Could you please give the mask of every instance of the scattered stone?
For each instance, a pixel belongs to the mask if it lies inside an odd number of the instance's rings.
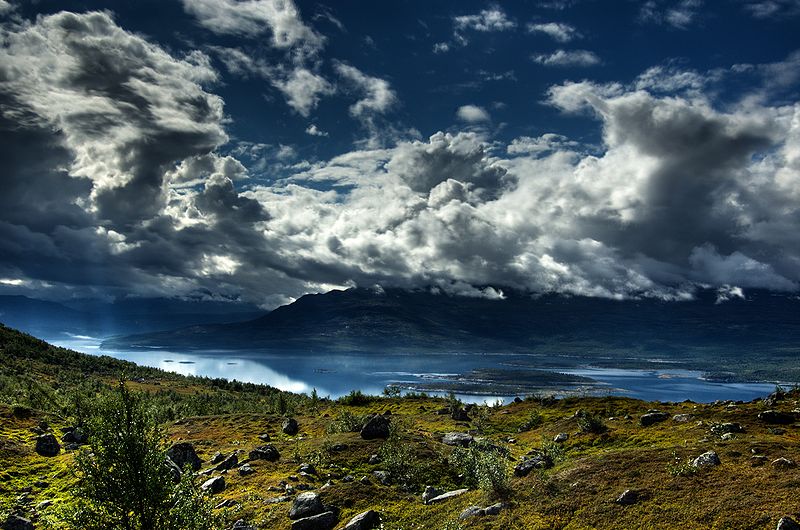
[[[758,419],[767,423],[784,425],[793,423],[796,419],[794,414],[773,410],[767,410],[758,414]]]
[[[4,523],[2,529],[5,530],[33,530],[34,526],[30,520],[14,514],[10,514],[7,518]]]
[[[250,460],[266,460],[272,462],[277,461],[280,457],[280,452],[273,446],[268,444],[257,447],[251,451],[248,456]]]
[[[313,492],[305,492],[298,495],[295,499],[289,513],[289,518],[295,520],[320,514],[325,512],[325,508],[318,494]]]
[[[373,454],[369,457],[368,462],[368,464],[373,465],[381,464],[382,460],[379,455],[375,454]]]
[[[293,418],[288,418],[283,421],[282,426],[282,432],[288,435],[293,436],[297,434],[299,430],[298,422]]]
[[[278,496],[280,497],[275,497],[266,499],[265,503],[270,504],[276,504],[280,503],[287,502],[290,500],[290,496]]]
[[[342,530],[372,530],[378,528],[381,522],[380,516],[378,512],[373,510],[368,510],[355,516],[344,526]]]
[[[501,503],[497,503],[484,508],[484,511],[485,515],[490,516],[498,515],[504,507],[505,506]]]
[[[354,481],[355,480],[353,476],[351,475],[347,475],[341,478],[343,483],[349,483]]]
[[[366,440],[377,439],[385,439],[389,437],[390,431],[390,420],[384,416],[373,416],[365,423],[360,432],[361,437]]]
[[[261,434],[257,437],[262,441],[267,442],[271,441],[271,438],[269,434],[265,433]]]
[[[521,462],[515,466],[514,471],[515,476],[520,477],[525,477],[532,471],[535,469],[547,469],[552,464],[542,455],[538,454],[530,458],[526,458]]]
[[[35,450],[40,456],[51,457],[57,456],[60,452],[61,447],[56,438],[53,434],[49,433],[38,436],[36,440]]]
[[[553,441],[556,443],[564,443],[567,441],[569,437],[568,433],[565,433],[561,432],[563,433],[559,433],[554,437]]]
[[[670,418],[669,414],[664,412],[657,411],[653,411],[645,414],[640,417],[640,424],[645,427],[658,423],[665,421]]]
[[[615,503],[625,506],[633,505],[638,501],[639,497],[638,493],[633,490],[628,489],[624,491],[616,498]]]
[[[470,419],[466,410],[462,408],[458,407],[453,410],[451,414],[451,418],[455,421],[464,421],[468,422]]]
[[[462,520],[478,516],[485,516],[485,513],[482,507],[472,505],[468,507],[459,515],[459,519]]]
[[[49,500],[45,500],[40,502],[36,505],[36,510],[39,511],[44,509],[52,505],[53,501]]]
[[[248,464],[244,464],[238,468],[238,473],[242,476],[247,476],[255,473],[255,470]]]
[[[721,440],[724,441],[730,441],[734,439],[735,439],[735,434],[731,433],[726,433],[721,436]]]
[[[220,463],[225,457],[220,451],[214,453],[214,454],[210,460],[210,464],[214,465]]]
[[[167,455],[182,471],[187,464],[191,466],[192,470],[197,471],[200,469],[202,463],[195,450],[193,444],[186,442],[173,444],[166,452]]]
[[[800,530],[800,525],[790,517],[782,517],[778,522],[776,530]]]
[[[714,451],[709,451],[702,454],[696,458],[693,462],[693,466],[698,468],[705,467],[719,466],[721,462],[716,452]]]
[[[440,489],[433,486],[426,486],[422,495],[422,500],[424,504],[428,504],[431,499],[439,496],[445,492]]]
[[[780,470],[790,469],[791,468],[796,467],[796,463],[792,460],[784,457],[780,457],[771,462],[771,466],[775,469]]]
[[[446,501],[452,498],[456,497],[465,493],[469,491],[468,489],[459,489],[444,493],[435,497],[431,498],[426,504],[435,504]]]
[[[303,473],[311,475],[317,475],[317,472],[315,468],[312,464],[307,463],[303,463],[299,466],[298,470],[301,474],[302,475]]]
[[[375,478],[382,484],[387,486],[391,484],[391,480],[389,472],[385,471],[379,470],[372,473]]]
[[[327,511],[316,515],[296,520],[291,524],[291,530],[330,530],[337,524],[337,518],[333,511]]]
[[[230,455],[221,461],[214,469],[216,471],[225,471],[231,469],[238,466],[238,457],[235,452]]]
[[[224,491],[226,486],[224,477],[219,476],[206,480],[201,486],[201,490],[209,492],[212,494],[216,494]]]
[[[672,417],[673,421],[680,423],[691,421],[694,417],[692,414],[677,414]]]
[[[443,435],[442,439],[442,443],[447,445],[454,446],[468,447],[474,440],[473,436],[466,433],[450,432]]]
[[[362,484],[366,485],[370,485],[371,483],[371,482],[368,476],[364,476],[358,481]]]
[[[231,530],[257,530],[257,528],[256,527],[251,525],[242,519],[238,519],[231,528]]]
[[[767,463],[768,459],[766,456],[762,455],[756,455],[751,457],[750,461],[752,467],[759,467],[764,465]]]
[[[232,499],[227,499],[223,501],[214,506],[214,509],[229,508],[236,506],[238,502]]]

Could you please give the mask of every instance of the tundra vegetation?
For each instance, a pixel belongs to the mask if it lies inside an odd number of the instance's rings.
[[[751,402],[649,403],[622,397],[553,398],[549,396],[523,396],[508,405],[470,406],[452,396],[440,398],[417,393],[403,395],[392,387],[381,396],[369,396],[356,391],[340,399],[286,393],[270,387],[173,374],[105,357],[89,356],[56,347],[2,326],[0,330],[0,523],[25,525],[12,528],[238,529],[342,528],[360,514],[357,528],[412,529],[748,528],[773,530],[783,516],[800,520],[796,494],[800,481],[799,391],[779,389],[769,397]]]

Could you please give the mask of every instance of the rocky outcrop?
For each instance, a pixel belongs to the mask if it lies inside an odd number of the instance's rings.
[[[379,513],[373,510],[368,510],[355,516],[344,526],[342,530],[372,530],[377,528],[380,526],[381,520]]]
[[[194,472],[200,469],[202,462],[198,456],[192,443],[184,442],[173,444],[167,451],[167,455],[182,471],[186,466],[188,464]]]

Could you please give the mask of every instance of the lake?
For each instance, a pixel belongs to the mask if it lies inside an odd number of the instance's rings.
[[[181,374],[214,377],[268,385],[291,392],[310,393],[314,388],[322,396],[339,397],[356,389],[369,394],[380,394],[387,385],[397,385],[406,390],[421,390],[438,395],[446,393],[444,389],[470,388],[469,392],[453,390],[465,402],[506,402],[516,396],[534,392],[568,395],[621,395],[651,401],[682,401],[711,402],[717,400],[749,400],[767,395],[776,387],[770,383],[721,383],[704,380],[700,372],[668,368],[640,370],[577,366],[565,357],[563,367],[553,367],[554,358],[549,358],[547,371],[576,377],[576,382],[529,382],[510,393],[508,382],[513,382],[515,373],[529,369],[540,370],[532,356],[503,354],[406,354],[325,354],[226,351],[196,351],[186,352],[161,350],[109,351],[100,349],[101,337],[71,336],[67,338],[49,338],[53,344],[91,354],[106,355]],[[507,374],[508,380],[499,385],[469,374],[480,374],[483,369]]]

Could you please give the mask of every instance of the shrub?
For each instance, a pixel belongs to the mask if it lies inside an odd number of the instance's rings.
[[[373,396],[369,396],[364,394],[359,390],[352,390],[350,393],[338,399],[339,403],[346,406],[362,406],[367,405],[376,400],[377,398]]]
[[[543,423],[543,419],[541,415],[538,410],[533,410],[530,414],[529,418],[521,424],[518,428],[518,432],[523,432],[528,431],[534,429],[538,427]]]
[[[356,432],[360,431],[362,427],[367,420],[367,415],[356,415],[349,411],[343,411],[327,425],[326,431],[330,434],[349,432]]]
[[[605,432],[607,429],[602,420],[602,417],[596,414],[581,411],[578,417],[577,421],[579,429],[584,433],[590,433],[599,434]]]
[[[545,459],[549,462],[551,466],[565,459],[566,453],[562,445],[550,440],[546,440],[542,442],[541,449],[541,453]]]
[[[683,459],[679,457],[675,451],[673,451],[671,461],[667,464],[666,468],[669,474],[673,476],[690,476],[696,474],[698,470],[693,464],[691,458]]]
[[[383,395],[387,397],[400,397],[402,393],[401,388],[396,385],[387,385],[383,390]]]
[[[507,460],[500,452],[487,447],[483,447],[480,443],[475,443],[466,448],[456,447],[449,456],[449,463],[462,475],[467,486],[474,488],[479,488],[489,493],[500,494],[506,493],[509,489],[509,468]]]

